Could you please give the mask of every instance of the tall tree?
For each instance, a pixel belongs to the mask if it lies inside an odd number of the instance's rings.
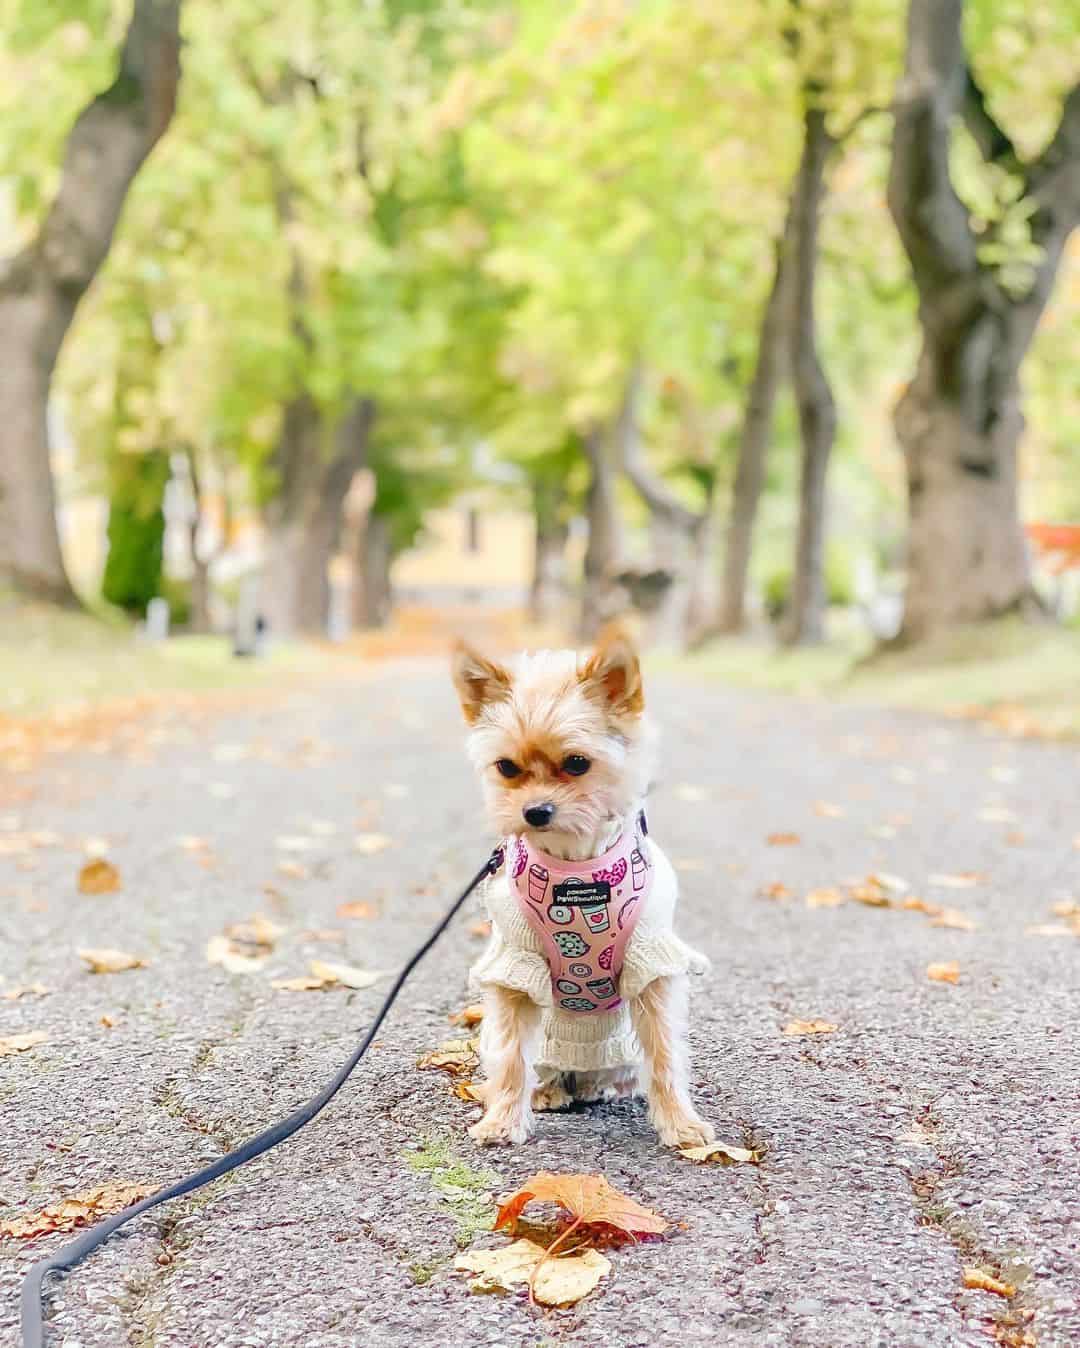
[[[1024,608],[1035,602],[1018,500],[1018,449],[1022,427],[1019,371],[1048,300],[1069,235],[1080,220],[1080,83],[1067,94],[1056,129],[1040,154],[1026,159],[993,115],[964,50],[962,0],[910,0],[906,65],[897,103],[888,197],[918,290],[922,345],[917,370],[896,410],[895,425],[906,463],[909,517],[908,578],[902,639],[919,640],[940,627]],[[985,164],[1014,182],[1013,205],[995,227],[976,232],[974,212],[958,191],[953,153],[954,125],[962,114]]]
[[[137,171],[172,119],[180,73],[179,0],[135,0],[115,80],[80,113],[68,138],[58,191],[36,236],[0,272],[0,573],[27,592],[61,603],[75,602],[61,551],[47,429],[47,407],[52,376],[60,350],[81,299],[107,255],[126,195]]]

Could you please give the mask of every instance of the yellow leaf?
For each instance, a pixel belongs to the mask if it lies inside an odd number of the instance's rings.
[[[451,1023],[471,1027],[480,1023],[483,1019],[484,1009],[482,1004],[477,1003],[468,1005],[457,1012],[450,1014],[448,1018]]]
[[[845,816],[846,812],[842,806],[825,801],[818,800],[814,806],[814,811],[818,816],[828,818],[841,818]]]
[[[776,832],[768,835],[766,839],[767,844],[771,846],[792,846],[797,845],[802,841],[798,834],[791,832]]]
[[[96,949],[80,949],[76,952],[87,964],[92,974],[116,973],[139,968],[146,967],[147,961],[122,951],[108,948],[98,948]]]
[[[838,1028],[836,1024],[820,1020],[796,1020],[788,1021],[783,1030],[784,1035],[793,1036],[827,1034],[835,1032]]]
[[[942,873],[936,873],[929,876],[929,883],[939,887],[958,889],[972,888],[984,883],[985,877],[979,873],[973,872],[965,872],[956,874]]]
[[[951,962],[933,963],[927,966],[926,974],[929,980],[955,984],[959,982],[960,968],[958,962]]]
[[[983,1290],[1005,1298],[1012,1298],[1016,1293],[1016,1287],[1001,1280],[980,1268],[970,1266],[964,1268],[963,1281],[966,1288],[977,1290]]]
[[[374,908],[370,903],[361,902],[342,902],[337,906],[336,914],[339,918],[367,920],[375,917],[376,913]]]
[[[344,964],[328,963],[318,960],[313,960],[308,963],[311,974],[326,981],[339,984],[351,989],[360,990],[372,985],[385,975],[380,971],[368,971]]]
[[[782,900],[790,897],[792,892],[788,886],[781,882],[774,882],[762,887],[758,892],[759,897],[778,900]]]
[[[660,1234],[668,1228],[668,1221],[611,1186],[603,1175],[575,1174],[564,1175],[540,1172],[528,1179],[502,1202],[494,1224],[494,1229],[513,1226],[524,1207],[534,1201],[555,1203],[567,1210],[577,1223],[610,1226],[630,1235],[645,1234]]]
[[[42,1031],[32,1031],[0,1038],[0,1057],[12,1055],[28,1051],[47,1040],[47,1034]]]
[[[719,1142],[713,1142],[703,1145],[680,1148],[679,1154],[688,1159],[698,1163],[704,1163],[715,1160],[723,1164],[744,1163],[757,1164],[761,1158],[760,1152]]]
[[[277,990],[296,991],[323,990],[331,985],[331,981],[312,975],[303,975],[295,977],[275,980],[271,980],[271,986]]]
[[[477,1051],[479,1040],[475,1038],[446,1041],[437,1049],[427,1054],[418,1061],[417,1066],[422,1070],[438,1070],[443,1071],[454,1077],[470,1075],[477,1066],[479,1061]]]
[[[829,908],[843,905],[846,901],[845,897],[839,890],[831,888],[812,889],[806,896],[806,906],[812,909]]]
[[[364,855],[372,855],[392,846],[393,840],[387,835],[380,833],[362,833],[355,836],[354,843],[354,850]]]
[[[956,930],[972,931],[976,929],[978,924],[968,915],[959,910],[946,908],[931,919],[931,926]]]
[[[917,911],[932,917],[936,917],[944,913],[944,909],[940,906],[917,896],[910,896],[902,901],[901,907],[906,910]]]
[[[78,876],[78,890],[85,894],[100,895],[118,891],[121,887],[120,874],[117,868],[102,856],[87,861],[80,870]]]
[[[474,1288],[481,1291],[504,1290],[531,1282],[534,1299],[545,1305],[560,1306],[574,1304],[590,1293],[611,1270],[610,1261],[596,1250],[588,1248],[580,1254],[545,1259],[546,1250],[541,1246],[524,1238],[499,1249],[464,1253],[455,1258],[455,1270],[475,1274]]]

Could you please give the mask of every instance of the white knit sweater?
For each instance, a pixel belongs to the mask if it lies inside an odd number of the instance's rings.
[[[566,1071],[584,1071],[638,1064],[642,1053],[630,1019],[629,1002],[657,977],[708,970],[708,960],[675,935],[673,923],[678,887],[674,871],[664,852],[650,839],[646,840],[655,875],[647,901],[628,944],[619,984],[623,1005],[609,1014],[576,1014],[555,1007],[549,967],[538,937],[520,911],[503,869],[486,887],[485,900],[492,927],[490,942],[470,972],[470,982],[477,990],[492,984],[519,990],[544,1009],[536,1064]]]

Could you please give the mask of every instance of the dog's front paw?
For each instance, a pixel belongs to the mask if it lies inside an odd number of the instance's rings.
[[[480,1120],[468,1129],[470,1136],[480,1145],[510,1145],[524,1143],[532,1133],[532,1121],[530,1117],[521,1113],[511,1114],[504,1111],[487,1111]]]
[[[705,1145],[715,1140],[715,1130],[713,1126],[700,1118],[692,1112],[669,1114],[662,1117],[655,1117],[653,1121],[660,1141],[663,1145],[673,1148],[682,1148]]]

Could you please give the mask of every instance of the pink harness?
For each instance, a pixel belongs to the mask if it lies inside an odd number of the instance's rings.
[[[557,1006],[564,1010],[586,1014],[612,1011],[620,1007],[619,982],[625,951],[651,887],[653,870],[644,841],[647,827],[641,813],[633,831],[623,835],[604,855],[585,861],[565,861],[540,852],[521,836],[508,839],[507,849],[510,883],[521,911],[544,944]]]

